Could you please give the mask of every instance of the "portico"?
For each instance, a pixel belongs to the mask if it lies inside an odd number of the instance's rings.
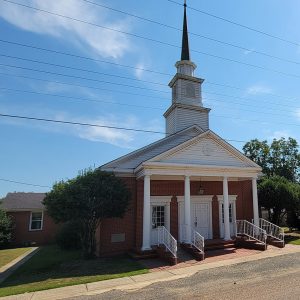
[[[198,224],[206,224],[199,216],[207,221],[208,227],[201,233],[205,235],[207,239],[213,238],[212,205],[213,197],[222,202],[222,208],[219,214],[219,220],[222,224],[222,218],[224,223],[224,228],[222,227],[224,233],[223,240],[231,240],[234,233],[231,228],[233,221],[236,217],[236,212],[235,204],[231,206],[230,198],[234,198],[235,201],[244,201],[241,197],[237,200],[237,195],[230,195],[229,190],[229,183],[234,182],[237,184],[244,181],[251,181],[252,191],[252,203],[254,220],[259,218],[258,213],[257,190],[256,184],[257,174],[253,169],[249,170],[234,168],[213,168],[210,166],[202,167],[188,166],[173,166],[172,171],[169,165],[167,169],[160,164],[159,166],[149,163],[142,166],[137,170],[139,178],[144,178],[143,219],[143,239],[142,250],[150,250],[152,245],[151,236],[153,212],[151,203],[152,199],[157,199],[155,204],[161,206],[165,207],[163,219],[167,220],[170,216],[170,205],[167,205],[175,195],[178,203],[178,232],[179,242],[191,243],[191,229],[195,229],[201,230]],[[176,195],[176,193],[168,195],[160,195],[166,200],[159,202],[159,196],[151,196],[151,181],[161,181],[176,182],[181,181],[184,187],[184,191],[183,195]],[[222,183],[222,194],[209,194],[204,190],[202,195],[191,193],[191,182],[195,183],[216,182]],[[203,215],[205,209],[207,216]],[[169,202],[165,199],[169,198]],[[202,233],[207,231],[207,234]],[[221,232],[221,225],[219,228]],[[200,212],[195,211],[198,209]]]

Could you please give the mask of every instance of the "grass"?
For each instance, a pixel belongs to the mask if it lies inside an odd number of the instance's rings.
[[[299,245],[300,245],[300,231],[290,231],[290,229],[286,229],[288,230],[285,230],[285,239],[286,243],[290,244]]]
[[[18,257],[22,255],[31,249],[33,248],[16,248],[14,249],[8,249],[0,250],[0,267],[2,267],[4,266]]]
[[[146,273],[149,271],[135,261],[126,256],[122,256],[111,258],[102,258],[94,260],[83,260],[79,251],[65,251],[56,246],[49,246],[41,248],[34,256],[18,269],[0,285],[0,297],[5,296],[54,288],[98,281]]]

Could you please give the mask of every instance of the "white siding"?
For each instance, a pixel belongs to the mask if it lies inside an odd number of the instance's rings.
[[[167,135],[172,134],[176,132],[176,126],[175,128],[176,121],[175,123],[176,117],[176,111],[175,109],[167,116],[166,121],[166,133]]]
[[[175,153],[171,154],[167,157],[160,159],[159,162],[173,163],[177,163],[201,165],[229,166],[240,167],[244,167],[249,166],[248,164],[237,157],[210,138],[203,138],[197,142]]]
[[[202,106],[201,91],[200,83],[195,82],[186,80],[179,79],[176,85],[177,85],[176,101],[175,102],[189,105]],[[190,84],[194,86],[195,92],[195,97],[191,98],[188,98],[186,94],[186,88],[187,84]]]
[[[182,130],[189,127],[193,125],[197,125],[204,129],[205,131],[209,129],[209,122],[208,113],[209,112],[205,111],[192,110],[178,107],[179,108],[176,108],[177,112],[176,113],[176,119],[175,130],[178,131]]]

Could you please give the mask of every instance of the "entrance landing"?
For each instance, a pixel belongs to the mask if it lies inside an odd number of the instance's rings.
[[[201,261],[197,261],[189,256],[182,258],[178,256],[179,264],[172,266],[168,265],[165,261],[157,258],[153,259],[143,259],[139,261],[146,267],[149,268],[150,272],[155,272],[165,270],[169,270],[188,267],[196,265],[199,265],[226,260],[241,258],[246,256],[250,256],[261,253],[263,252],[259,250],[249,249],[230,247],[232,248],[219,249],[213,250],[209,250],[205,252],[205,260]],[[269,253],[271,254],[275,252],[279,252],[285,250],[280,248],[269,245],[268,250],[264,251],[266,254]],[[287,245],[287,249],[290,246],[294,245]]]

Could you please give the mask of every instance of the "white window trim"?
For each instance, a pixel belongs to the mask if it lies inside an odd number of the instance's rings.
[[[222,236],[221,231],[222,233],[222,227],[224,223],[222,221],[222,204],[224,204],[224,200],[223,195],[217,195],[218,200],[219,204],[219,231],[220,237]],[[236,221],[236,207],[237,195],[228,195],[229,204],[232,204],[232,220],[235,221]]]
[[[152,217],[152,207],[155,206],[165,206],[165,226],[168,231],[170,231],[170,204],[173,196],[152,196],[150,197],[151,209],[151,215]],[[152,218],[151,216],[150,219],[150,228],[152,228]]]
[[[31,211],[30,214],[29,230],[30,231],[39,231],[43,230],[44,213],[44,212],[45,211]],[[39,229],[33,229],[31,228],[32,222],[32,214],[35,213],[42,213],[41,224],[41,228]]]

